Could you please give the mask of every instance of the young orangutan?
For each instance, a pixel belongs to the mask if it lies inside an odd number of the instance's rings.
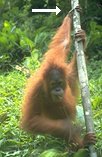
[[[76,100],[78,96],[78,83],[76,63],[76,58],[75,53],[70,63],[68,65],[66,59],[70,49],[70,43],[71,21],[71,16],[67,15],[64,20],[62,24],[53,38],[51,43],[50,43],[48,51],[45,54],[44,59],[38,71],[29,79],[26,90],[23,105],[23,107],[21,123],[23,129],[34,134],[51,134],[51,135],[63,138],[69,142],[70,143],[75,143],[77,148],[79,148],[83,147],[87,144],[94,144],[95,142],[95,135],[93,134],[89,134],[85,135],[85,138],[81,139],[80,137],[79,128],[78,126],[74,124],[74,122],[76,114]],[[79,30],[76,35],[76,37],[80,37],[85,43],[85,33],[83,30]]]

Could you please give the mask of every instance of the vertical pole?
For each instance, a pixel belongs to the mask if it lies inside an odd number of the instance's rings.
[[[82,99],[83,106],[85,119],[86,129],[87,133],[93,133],[94,131],[94,126],[92,116],[92,111],[90,98],[90,94],[88,84],[88,79],[85,60],[84,54],[82,41],[81,41],[77,39],[75,41],[75,47],[77,54],[77,61],[78,73],[80,86]],[[75,8],[80,5],[78,0],[71,0],[71,4],[73,10],[74,8],[73,18],[73,22],[74,32],[77,33],[81,28],[80,19],[80,15]],[[90,157],[97,157],[97,155],[95,151],[95,149],[93,145],[90,145],[89,148],[90,153]]]

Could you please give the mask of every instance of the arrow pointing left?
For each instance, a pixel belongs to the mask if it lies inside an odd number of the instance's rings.
[[[56,12],[56,16],[61,10],[56,6],[56,9],[32,9],[32,12],[41,12],[39,13],[44,12]]]

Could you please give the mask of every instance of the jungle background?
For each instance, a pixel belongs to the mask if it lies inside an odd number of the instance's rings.
[[[86,153],[82,150],[76,153],[69,152],[66,144],[63,140],[59,139],[49,136],[43,136],[41,135],[33,136],[21,130],[19,126],[19,121],[21,114],[21,109],[22,99],[26,82],[30,74],[31,74],[40,66],[43,55],[46,51],[49,43],[56,30],[60,25],[63,19],[68,12],[71,8],[70,4],[70,0],[21,0],[0,0],[0,157],[68,157],[84,157]],[[97,139],[96,148],[98,155],[98,157],[102,157],[102,0],[80,0],[80,4],[83,10],[81,14],[81,20],[82,28],[86,31],[87,37],[87,46],[86,50],[87,66],[92,105],[94,122]],[[55,8],[56,4],[61,10],[61,11],[56,17],[55,13],[32,13],[31,10],[35,8]],[[82,103],[80,98],[79,105],[83,104]]]

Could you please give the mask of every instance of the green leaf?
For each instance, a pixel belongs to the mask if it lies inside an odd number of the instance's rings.
[[[32,49],[34,47],[34,43],[28,38],[24,36],[23,36],[20,41],[20,43],[21,47],[26,48],[28,46]]]
[[[77,153],[75,153],[73,157],[89,157],[88,152],[88,151],[84,149],[80,149]]]
[[[0,43],[5,45],[6,47],[8,43],[8,40],[6,36],[4,35],[6,34],[1,34],[0,37]],[[1,37],[1,35],[2,35],[2,36]]]
[[[50,149],[45,151],[38,157],[61,157],[60,153],[56,150],[54,149]]]

